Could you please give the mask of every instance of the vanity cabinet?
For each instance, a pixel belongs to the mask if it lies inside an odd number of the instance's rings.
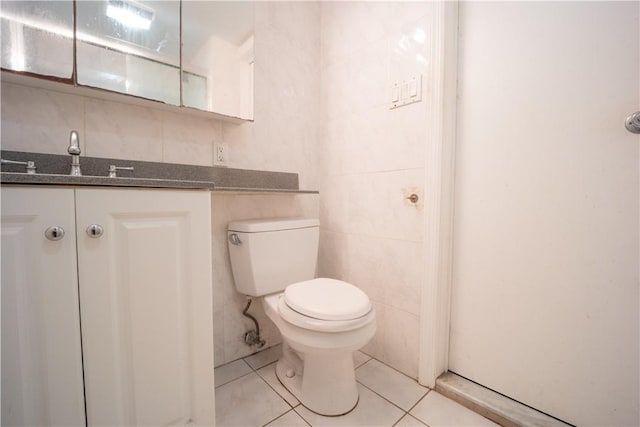
[[[2,188],[2,425],[85,425],[85,404],[87,425],[214,425],[213,343],[210,226],[210,197],[207,191],[8,187]],[[64,237],[46,236],[44,231],[53,226],[64,228]]]
[[[11,188],[3,186],[1,193],[2,209],[1,295],[2,327],[1,336],[2,426],[20,425],[27,426],[62,425],[77,426],[85,424],[76,252],[74,194],[70,189]],[[65,237],[57,241],[46,240],[44,233],[53,224],[65,229]]]

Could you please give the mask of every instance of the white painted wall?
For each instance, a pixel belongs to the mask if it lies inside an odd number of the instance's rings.
[[[640,138],[627,132],[622,124],[626,116],[640,107],[640,4],[636,2],[520,2],[504,3],[460,3],[459,76],[453,287],[450,353],[450,370],[576,425],[639,425],[639,405],[639,170],[638,166]]]

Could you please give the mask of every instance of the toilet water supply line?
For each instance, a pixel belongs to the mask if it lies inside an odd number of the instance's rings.
[[[255,329],[246,332],[244,338],[245,344],[252,346],[256,346],[257,348],[261,348],[265,345],[265,341],[261,339],[260,334],[260,329],[259,324],[256,318],[252,315],[248,313],[250,307],[252,302],[252,298],[248,298],[246,306],[242,313],[246,317],[252,320],[255,325]]]

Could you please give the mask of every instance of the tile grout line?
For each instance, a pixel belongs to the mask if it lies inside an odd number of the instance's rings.
[[[237,362],[237,361],[242,360],[249,368],[253,370],[253,368],[242,358],[240,358],[215,367],[214,368],[214,377],[215,375],[215,369],[219,369]],[[247,375],[251,373],[253,371],[250,371],[246,373],[232,379],[216,386],[214,388],[216,389],[230,383]]]
[[[283,417],[287,414],[292,412],[299,416],[309,427],[311,427],[311,425],[300,415],[296,412],[294,407],[292,407],[292,408],[280,415],[269,421],[262,426],[262,427],[266,427],[267,426],[271,423]],[[297,404],[296,408],[298,406]]]
[[[425,424],[425,426],[429,427],[429,426],[426,422],[414,415],[409,412],[414,409],[431,391],[434,391],[432,389],[428,388],[427,392],[419,399],[418,400],[407,412],[407,414],[413,417],[424,424]]]
[[[384,400],[391,404],[395,407],[399,409],[403,412],[407,413],[404,409],[399,406],[385,397],[381,395],[377,392],[359,381],[356,380],[356,382],[364,387]],[[421,398],[417,401],[419,401],[423,398]]]
[[[272,386],[267,382],[265,378],[263,378],[257,371],[255,372],[262,380],[262,381],[266,383],[281,399],[285,401],[285,403],[291,407],[291,409],[294,409],[294,406],[290,403],[289,403],[287,399],[283,396]],[[296,400],[298,400],[293,394],[292,395]],[[269,365],[265,365],[265,367],[272,365],[270,364]],[[276,378],[279,382],[279,380],[276,375]],[[275,363],[277,362],[273,362],[272,364]],[[289,393],[291,394],[290,391]],[[280,384],[282,384],[281,382]],[[298,406],[297,404],[296,406]],[[286,391],[286,388],[285,389]]]
[[[307,420],[304,416],[297,411],[295,409],[301,406],[304,407],[301,403],[297,405],[295,406],[297,407],[293,408],[293,409],[296,414],[309,426],[312,427],[312,426],[311,422]]]
[[[412,415],[408,413],[414,409],[417,405],[428,393],[432,391],[429,387],[423,386],[426,390],[425,393],[420,396],[415,403],[411,406],[409,410],[405,410],[390,400],[381,395],[371,388],[361,382],[357,380],[356,381],[360,384],[385,400],[389,402],[403,411],[407,414]],[[399,374],[405,377],[414,381],[419,385],[416,380],[403,373],[388,365],[372,357],[368,361],[359,366],[356,370],[364,366],[372,360],[375,360]]]
[[[221,387],[231,383],[237,380],[245,377],[251,374],[252,373],[254,373],[254,371],[251,371],[246,373],[232,379],[224,383],[214,387],[217,389]]]

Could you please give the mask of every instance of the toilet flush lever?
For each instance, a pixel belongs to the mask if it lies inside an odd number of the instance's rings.
[[[242,242],[239,237],[236,233],[233,233],[229,235],[229,241],[233,244],[238,246],[242,244]]]

